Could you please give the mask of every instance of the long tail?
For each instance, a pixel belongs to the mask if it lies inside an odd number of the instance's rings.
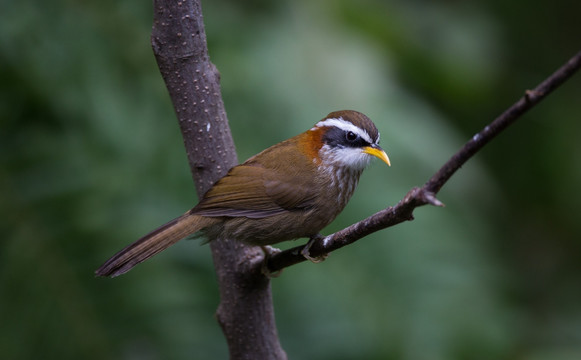
[[[125,273],[132,269],[133,267],[155,255],[189,235],[194,233],[209,225],[210,218],[206,218],[195,215],[191,215],[188,213],[170,221],[131,244],[120,251],[108,260],[94,272],[98,276],[106,276],[115,277]]]

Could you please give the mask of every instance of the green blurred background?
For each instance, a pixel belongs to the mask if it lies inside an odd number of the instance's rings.
[[[127,274],[114,280],[93,278],[93,270],[120,248],[197,203],[177,122],[150,47],[152,3],[134,0],[36,1],[1,1],[0,6],[0,212],[0,359],[227,359],[226,344],[213,315],[219,300],[208,246],[184,241]],[[414,221],[386,230],[335,253],[321,265],[306,263],[288,269],[272,283],[281,342],[291,359],[581,359],[581,234],[579,185],[581,181],[581,76],[577,76],[529,113],[462,168],[439,194],[446,208],[419,208]],[[363,111],[376,122],[393,165],[390,169],[377,162],[363,175],[359,189],[346,210],[324,233],[341,228],[398,201],[411,187],[423,184],[466,140],[580,49],[579,1],[557,1],[532,4],[527,1],[311,1],[215,0],[203,4],[211,58],[221,72],[223,94],[240,160],[306,129],[330,111],[348,108]]]

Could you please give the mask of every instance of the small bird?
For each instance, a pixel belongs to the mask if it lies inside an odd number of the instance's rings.
[[[390,160],[379,144],[380,134],[372,121],[362,113],[350,110],[331,112],[307,131],[273,146],[252,157],[242,164],[234,167],[211,187],[196,206],[181,216],[170,221],[121,250],[95,271],[96,275],[114,277],[127,272],[135,266],[194,233],[201,232],[210,241],[217,238],[227,238],[253,245],[264,246],[300,238],[318,239],[319,231],[332,222],[343,209],[354,192],[361,174],[374,155],[390,166]]]

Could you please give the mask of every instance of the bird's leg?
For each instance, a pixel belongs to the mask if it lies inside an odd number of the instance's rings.
[[[327,253],[317,257],[311,257],[309,251],[310,249],[314,243],[319,241],[323,239],[324,238],[321,234],[317,234],[313,236],[312,236],[308,242],[303,248],[301,251],[301,255],[302,255],[308,260],[314,263],[319,263],[325,260],[329,255],[329,253]]]
[[[266,276],[268,278],[275,278],[281,275],[281,274],[284,269],[279,270],[273,273],[268,268],[268,259],[273,255],[281,252],[281,250],[277,248],[275,248],[269,245],[264,245],[266,246],[261,246],[261,248],[264,254],[264,259],[262,263],[261,270],[262,274]]]

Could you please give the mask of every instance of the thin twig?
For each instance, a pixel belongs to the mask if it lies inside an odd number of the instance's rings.
[[[581,53],[580,51],[565,64],[534,89],[525,91],[524,95],[514,104],[482,130],[476,134],[435,173],[421,188],[412,188],[397,205],[385,209],[344,229],[325,237],[311,246],[309,252],[312,257],[319,257],[352,243],[372,233],[395,225],[408,220],[413,220],[413,211],[417,207],[429,204],[437,206],[443,205],[435,196],[445,184],[458,169],[478,151],[524,114],[572,76],[581,66]],[[305,260],[301,252],[304,246],[299,246],[273,255],[269,258],[267,266],[269,271],[274,273],[284,268],[301,262]]]

